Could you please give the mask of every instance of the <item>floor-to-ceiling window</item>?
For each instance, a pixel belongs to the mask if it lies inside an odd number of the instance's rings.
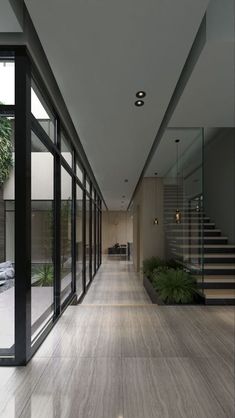
[[[91,212],[90,197],[88,193],[86,191],[85,206],[86,215],[85,213],[86,220],[85,235],[85,244],[86,264],[86,284],[87,286],[90,282],[91,278]],[[86,181],[86,189],[90,191],[90,185],[88,181]]]
[[[37,335],[46,323],[54,314],[54,157],[40,140],[36,134],[32,130],[31,149],[31,284],[32,288],[31,293],[31,337],[33,342]]]
[[[78,298],[80,297],[83,292],[83,191],[79,185],[76,185],[76,290]]]
[[[58,113],[56,107],[27,52],[27,48],[23,46],[6,52],[0,52],[0,317],[0,365],[25,364],[33,355],[52,326],[54,322],[69,303],[80,298],[86,290],[99,265],[94,261],[99,259],[96,234],[97,212],[96,196],[100,196],[93,176],[80,145],[80,150],[73,136],[75,131],[66,129],[62,113]]]
[[[14,228],[15,210],[15,192],[14,169],[14,119],[13,114],[6,116],[0,114],[0,319],[0,355],[14,356],[15,330],[15,277],[15,232]],[[1,75],[1,67],[2,63],[0,61],[0,77]]]
[[[72,178],[68,172],[61,166],[61,302],[63,303],[72,291],[72,277],[73,271],[72,254]]]
[[[96,229],[95,231],[96,226],[96,222],[95,215],[96,211],[95,202],[94,197],[95,199],[95,192],[93,188],[92,189],[92,199],[91,203],[92,213],[92,237],[91,242],[92,254],[91,267],[91,271],[92,277],[94,276],[95,272],[95,262],[96,258],[95,254],[95,250],[96,242],[95,244],[96,234]]]

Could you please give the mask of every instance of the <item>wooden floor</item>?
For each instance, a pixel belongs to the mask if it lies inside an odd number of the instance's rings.
[[[82,304],[68,308],[28,366],[24,368],[0,368],[0,417],[49,418],[55,417],[76,418],[234,418],[234,311],[233,307],[171,306],[157,306],[151,304],[139,278],[135,274],[130,263],[114,259],[105,261]]]

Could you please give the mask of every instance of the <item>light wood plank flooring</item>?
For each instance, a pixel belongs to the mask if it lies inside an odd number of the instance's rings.
[[[0,417],[47,418],[57,417],[74,418],[234,418],[234,307],[192,306],[157,306],[151,304],[139,278],[134,272],[130,263],[113,259],[106,259],[82,304],[68,308],[27,367],[23,368],[0,368]]]

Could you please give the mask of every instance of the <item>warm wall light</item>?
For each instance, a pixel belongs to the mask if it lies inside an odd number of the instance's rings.
[[[158,225],[159,223],[159,221],[157,217],[155,219],[154,217],[153,223],[154,225]]]
[[[175,217],[175,222],[178,224],[182,223],[181,222],[181,213],[178,208],[177,210],[176,208]]]

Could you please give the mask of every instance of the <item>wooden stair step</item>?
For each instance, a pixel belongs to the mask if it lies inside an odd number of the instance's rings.
[[[226,305],[231,304],[229,305],[234,305],[235,303],[235,289],[204,289],[205,303],[208,304],[214,304],[219,305],[221,304]]]
[[[235,284],[235,275],[231,275],[225,276],[227,275],[207,275],[202,279],[197,278],[198,282],[202,281],[209,283],[218,283],[216,282],[223,283],[231,283]]]

